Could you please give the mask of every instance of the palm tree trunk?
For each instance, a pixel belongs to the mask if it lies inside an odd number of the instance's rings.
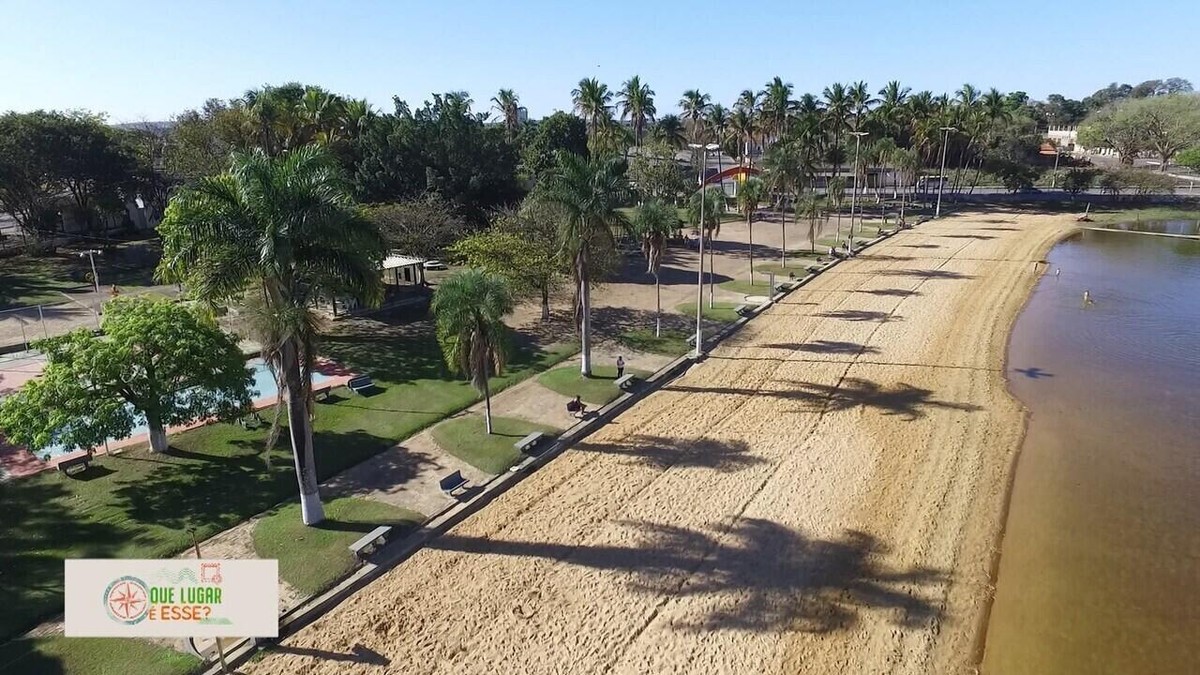
[[[485,402],[485,421],[486,433],[489,435],[493,434],[493,429],[490,396],[490,385],[486,375],[483,379],[483,391]]]
[[[780,202],[781,220],[781,267],[786,268],[786,208],[784,208],[783,203],[784,197],[781,196]]]
[[[294,337],[284,341],[280,351],[281,366],[284,377],[284,390],[282,394],[285,398],[288,415],[288,428],[300,492],[302,516],[305,525],[314,525],[324,520],[324,513],[319,492],[316,472],[311,423],[308,412],[305,390],[302,382],[297,341]]]
[[[581,309],[580,334],[581,340],[581,376],[590,378],[592,374],[591,359],[590,294],[588,274],[586,245],[578,254],[576,263],[580,282],[579,290]]]
[[[754,267],[753,244],[753,210],[749,210],[747,214],[748,238],[748,243],[750,270],[750,285],[754,286]]]
[[[655,338],[661,337],[661,291],[659,275],[656,270],[654,273],[655,280],[656,302],[655,331]]]

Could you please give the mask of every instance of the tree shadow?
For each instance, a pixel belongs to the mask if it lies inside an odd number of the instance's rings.
[[[808,343],[776,343],[760,345],[764,348],[771,348],[822,354],[837,354],[850,355],[879,353],[879,349],[875,347],[851,342],[823,340],[816,340]]]
[[[877,289],[873,290],[857,290],[852,292],[858,293],[862,293],[886,297],[912,297],[921,295],[920,291],[900,289]]]
[[[794,385],[795,389],[785,390],[703,387],[676,384],[663,388],[671,391],[725,394],[747,396],[765,396],[800,402],[802,407],[790,412],[818,413],[848,410],[859,407],[875,408],[886,415],[899,415],[910,421],[926,416],[928,409],[942,409],[974,412],[983,409],[975,404],[945,401],[934,398],[932,390],[920,388],[901,382],[887,387],[869,380],[847,377],[838,386],[787,380],[784,384]]]
[[[936,244],[902,244],[898,246],[905,248],[922,249],[937,249],[942,247]]]
[[[762,458],[748,454],[750,450],[749,445],[742,441],[723,442],[713,439],[685,440],[638,434],[619,443],[583,443],[574,448],[579,451],[628,456],[639,463],[663,468],[676,467],[689,467],[713,469],[722,472],[732,472],[766,462]]]
[[[929,270],[908,269],[904,270],[883,270],[876,273],[881,276],[899,276],[916,277],[926,279],[973,279],[973,275],[966,274],[949,270]]]
[[[630,546],[581,546],[574,543],[545,543],[448,534],[431,541],[430,548],[460,552],[550,559],[588,568],[623,572],[629,589],[647,595],[701,598],[709,609],[701,618],[672,625],[695,631],[730,629],[765,633],[785,629],[816,633],[843,631],[854,627],[862,610],[882,610],[896,626],[912,628],[942,619],[940,607],[921,596],[936,595],[949,580],[944,572],[926,567],[892,569],[880,562],[889,549],[870,534],[851,530],[832,540],[816,539],[772,521],[752,518],[739,520],[733,527],[717,527],[707,532],[670,525],[623,520],[616,523],[636,533],[641,540]]]
[[[835,310],[816,314],[815,316],[855,322],[860,322],[873,321],[883,323],[903,320],[902,316],[894,315],[888,312],[867,310]]]
[[[988,235],[966,234],[951,234],[947,235],[940,235],[943,237],[948,238],[963,239],[986,240],[996,239],[996,236]]]

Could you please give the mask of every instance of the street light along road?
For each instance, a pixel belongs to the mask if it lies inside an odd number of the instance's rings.
[[[854,239],[854,223],[856,200],[856,196],[858,189],[859,152],[861,137],[868,135],[868,132],[860,131],[854,131],[849,133],[856,138],[854,165],[854,177],[851,196],[850,232],[847,244],[847,256],[854,256],[853,237]]]
[[[946,154],[947,150],[949,133],[953,131],[957,132],[956,128],[948,126],[940,128],[944,133],[944,137],[941,161],[941,168],[939,178],[939,185],[937,203],[935,211],[935,218],[940,217],[940,210],[945,179],[945,170]]]
[[[694,355],[697,360],[702,356],[702,344],[703,340],[702,331],[703,287],[704,263],[704,209],[705,205],[704,186],[704,177],[706,169],[707,152],[719,148],[717,144],[711,144],[704,145],[692,143],[688,147],[694,149],[703,150],[701,168],[698,180],[699,187],[700,211],[699,225],[700,231],[698,251],[699,255],[696,316],[695,350]],[[710,288],[710,301],[712,292]]]

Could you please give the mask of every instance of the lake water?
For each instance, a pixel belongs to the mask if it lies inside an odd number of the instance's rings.
[[[985,674],[1200,673],[1200,439],[1200,241],[1091,230],[1060,244],[1049,255],[1049,272],[1040,280],[1011,337],[1008,365],[1012,391],[1032,412],[1017,468],[985,649]],[[1095,304],[1084,306],[1082,294],[1088,289]],[[1182,233],[1184,225],[1167,225],[1162,230]]]

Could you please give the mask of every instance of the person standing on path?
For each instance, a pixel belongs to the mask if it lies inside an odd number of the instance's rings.
[[[623,376],[623,372],[625,367],[625,362],[622,356],[618,355],[616,362],[616,376],[619,380]]]

